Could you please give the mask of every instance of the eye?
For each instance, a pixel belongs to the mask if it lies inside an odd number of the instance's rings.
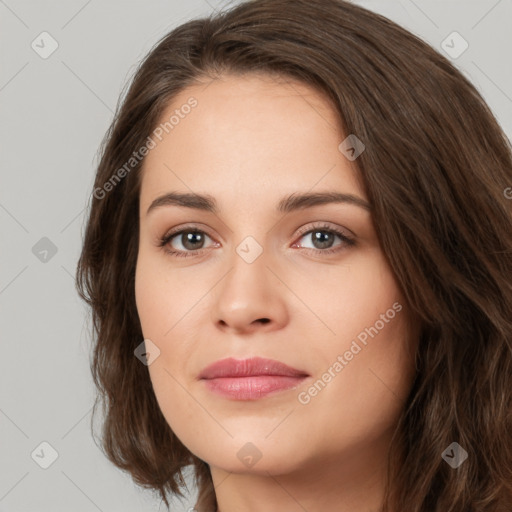
[[[197,251],[204,249],[205,239],[211,239],[205,232],[196,228],[188,228],[165,235],[159,242],[159,246],[164,248],[166,252],[174,256],[183,257],[191,256],[195,255]]]
[[[307,230],[307,228],[303,229],[301,233],[301,239],[309,239],[314,247],[305,247],[317,253],[328,254],[342,250],[347,246],[351,246],[355,245],[355,241],[340,230],[339,230],[328,225],[324,225]],[[340,239],[341,243],[334,245],[335,240],[336,238]],[[294,244],[293,247],[304,247],[303,245]]]

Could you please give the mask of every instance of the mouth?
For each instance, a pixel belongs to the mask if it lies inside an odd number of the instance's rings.
[[[256,400],[275,393],[295,388],[310,375],[307,372],[293,368],[278,361],[256,357],[248,359],[240,360],[229,358],[218,361],[207,367],[199,374],[199,379],[204,382],[209,391],[234,400]]]

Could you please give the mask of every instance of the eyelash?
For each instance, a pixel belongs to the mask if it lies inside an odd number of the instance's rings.
[[[340,250],[341,245],[349,247],[353,246],[357,243],[353,239],[348,237],[340,231],[327,225],[301,229],[298,235],[299,239],[310,233],[319,232],[324,232],[336,235],[342,240],[343,244],[342,244],[330,249],[307,249],[317,254],[329,254],[336,253],[343,250],[343,246]],[[189,257],[197,255],[197,254],[204,249],[199,249],[195,251],[178,251],[169,249],[168,244],[173,238],[186,232],[203,234],[211,238],[207,233],[192,226],[180,230],[169,233],[159,239],[158,246],[164,250],[168,254],[174,257]]]

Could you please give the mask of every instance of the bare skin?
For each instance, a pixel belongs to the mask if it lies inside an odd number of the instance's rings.
[[[353,165],[337,147],[347,136],[342,134],[334,111],[323,95],[303,84],[253,74],[242,76],[225,75],[211,83],[192,86],[178,94],[162,118],[163,122],[193,95],[198,104],[148,153],[144,165],[140,201],[140,241],[136,275],[136,301],[144,336],[161,350],[149,369],[157,400],[170,427],[188,449],[210,465],[220,512],[305,512],[367,512],[379,510],[384,491],[385,463],[391,435],[413,381],[416,334],[410,331],[406,304],[379,244],[370,210],[353,202],[333,202],[283,213],[276,209],[280,200],[294,193],[340,192],[368,202]],[[255,356],[278,360],[310,375],[296,387],[251,400],[232,399],[212,393],[198,377],[205,366],[227,357],[243,359]],[[155,199],[170,192],[205,194],[216,200],[218,212],[175,205],[158,206],[146,212]],[[158,241],[175,228],[202,231],[193,241],[179,233],[166,244],[167,249],[190,254],[185,258],[167,253]],[[255,255],[259,245],[262,253],[250,263],[242,255]],[[351,245],[330,230],[337,230],[355,242]]]

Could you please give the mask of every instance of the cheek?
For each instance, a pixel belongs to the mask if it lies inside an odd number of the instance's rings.
[[[158,401],[167,399],[164,395],[174,395],[179,392],[180,388],[178,381],[182,382],[185,374],[188,378],[190,371],[188,365],[194,348],[187,338],[192,331],[190,320],[193,314],[192,307],[198,300],[200,290],[194,294],[187,293],[187,283],[179,280],[180,272],[171,273],[168,268],[157,261],[154,256],[148,252],[141,251],[137,264],[135,280],[135,291],[136,305],[144,338],[152,341],[160,351],[158,357],[150,364],[148,368]]]
[[[313,410],[335,429],[338,424],[342,425],[340,435],[354,435],[359,431],[371,435],[370,431],[379,432],[384,425],[391,425],[402,407],[411,385],[414,374],[412,339],[408,332],[407,313],[401,292],[390,269],[378,252],[345,268],[337,268],[328,281],[322,278],[310,290],[311,310],[322,311],[321,318],[335,334],[326,334],[320,350],[311,355],[316,361],[317,372],[313,386],[307,388],[301,399],[306,409]],[[346,417],[351,418],[351,424],[347,426]]]
[[[171,280],[169,275],[161,268],[153,262],[149,255],[141,250],[137,263],[135,279],[135,293],[136,305],[143,333],[145,338],[156,339],[162,338],[165,334],[172,327],[173,317],[173,312],[180,303],[177,296],[180,286],[171,286]]]
[[[141,251],[136,267],[135,288],[136,304],[144,338],[149,339],[160,349],[159,355],[148,367],[150,378],[155,396],[161,411],[172,430],[181,438],[188,432],[193,436],[199,434],[194,433],[194,427],[196,423],[192,417],[198,414],[190,401],[190,397],[180,384],[184,380],[181,372],[185,370],[183,362],[188,360],[189,356],[186,344],[176,342],[176,336],[182,324],[177,321],[185,314],[183,300],[178,295],[181,287],[172,280],[163,269],[156,265],[154,261]]]
[[[310,271],[300,268],[296,274],[286,278],[294,284],[294,291],[323,324],[320,335],[327,341],[332,340],[335,344],[337,339],[343,344],[344,340],[351,339],[372,325],[398,301],[403,306],[403,300],[395,279],[380,250],[376,249],[356,253],[342,264],[317,270],[313,280]],[[316,318],[308,314],[309,319],[318,327]],[[394,315],[393,309],[389,314]]]
[[[149,338],[154,337],[166,340],[170,339],[173,333],[190,327],[192,317],[197,317],[198,311],[202,311],[208,301],[204,294],[218,281],[219,270],[214,268],[199,270],[192,266],[181,268],[166,260],[166,256],[154,253],[154,249],[144,247],[140,249],[136,268],[135,283],[135,291],[136,305],[144,335]]]
[[[144,279],[142,285],[136,285],[136,304],[139,317],[144,338],[154,339],[160,336],[164,328],[163,319],[163,304],[158,298],[158,294],[155,293],[155,289],[151,287],[151,283],[148,279]]]
[[[365,343],[360,342],[356,335],[339,337],[335,347],[330,346],[329,355],[322,363],[310,386],[303,391],[299,398],[301,410],[296,416],[303,418],[306,423],[312,418],[331,434],[325,447],[327,453],[335,447],[347,447],[348,439],[350,445],[355,450],[378,438],[394,427],[404,406],[411,387],[414,375],[414,364],[408,353],[407,345],[409,341],[403,320],[399,315],[405,314],[402,310],[381,329],[376,331],[372,329],[374,321],[366,331],[353,326],[352,331],[365,334]],[[304,444],[309,441],[305,437]]]

